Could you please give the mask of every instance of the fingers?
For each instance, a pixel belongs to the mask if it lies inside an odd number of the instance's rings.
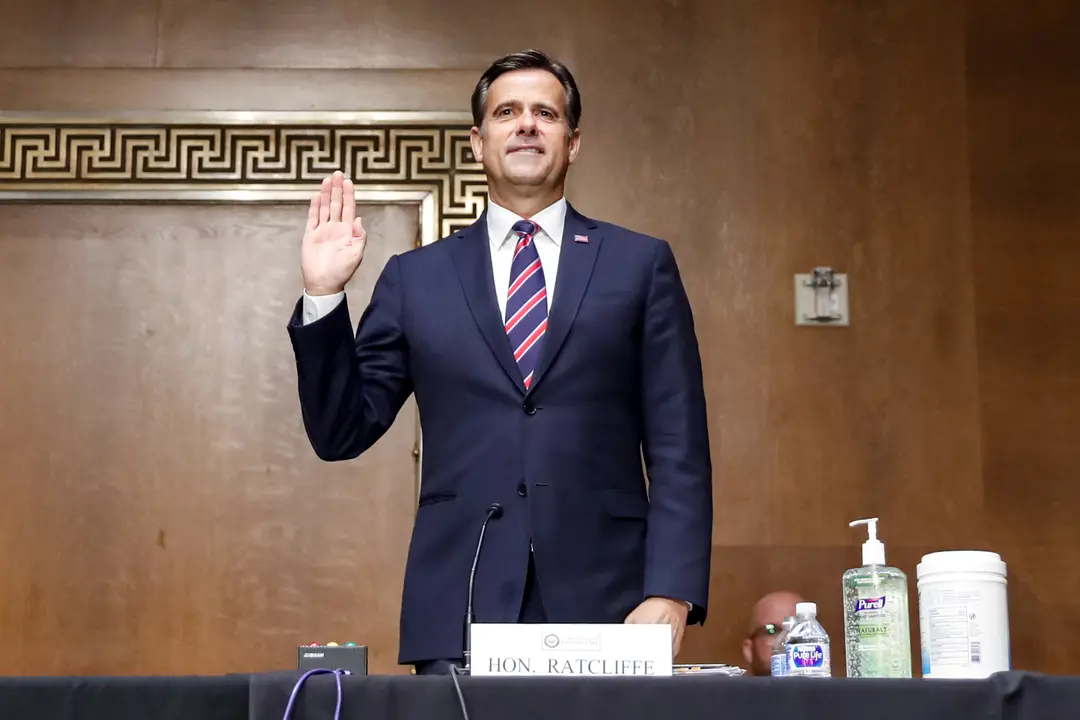
[[[342,222],[349,225],[353,225],[356,218],[355,213],[356,202],[355,197],[355,183],[350,179],[345,179],[342,171],[335,171],[332,175],[324,178],[321,183],[320,190],[312,200],[309,209],[307,225],[308,229],[316,229],[319,224],[329,222]]]
[[[342,220],[343,188],[343,175],[340,171],[336,171],[332,177],[332,185],[330,205],[330,216],[329,218],[331,222],[338,222]]]
[[[310,203],[306,228],[308,230],[312,230],[316,229],[319,223],[320,201],[321,193],[315,194]]]
[[[676,618],[671,618],[672,650],[672,654],[673,658],[679,654],[685,630],[685,625]]]
[[[366,239],[366,231],[363,226],[362,218],[358,217],[352,222],[353,230],[353,237],[356,239]]]
[[[329,176],[323,179],[320,190],[319,205],[319,216],[321,224],[329,221],[330,217],[331,184],[332,180]]]
[[[678,617],[666,614],[662,614],[654,616],[646,616],[636,610],[629,614],[623,623],[628,624],[668,624],[671,630],[672,656],[674,657],[679,654],[685,630],[685,625]]]
[[[350,179],[344,179],[342,192],[343,197],[342,222],[351,226],[355,218],[355,211],[356,203],[354,182]]]

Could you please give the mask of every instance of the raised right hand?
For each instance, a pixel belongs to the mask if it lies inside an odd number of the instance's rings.
[[[342,171],[337,171],[331,176],[324,178],[319,192],[312,198],[307,222],[301,246],[301,267],[305,289],[309,295],[331,295],[342,291],[362,261],[366,242],[366,234],[360,218],[355,216],[355,190],[353,182],[344,178]]]

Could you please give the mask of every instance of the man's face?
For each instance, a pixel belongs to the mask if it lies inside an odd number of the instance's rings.
[[[768,626],[776,629],[773,633],[766,632],[764,625],[756,629],[751,639],[752,645],[752,652],[750,660],[751,669],[754,675],[762,676],[771,674],[771,654],[776,635],[780,630],[780,623]]]
[[[762,598],[755,606],[752,615],[752,627],[748,635],[743,641],[743,654],[752,675],[771,675],[771,652],[777,634],[781,633],[783,618],[794,615],[796,603],[802,599],[798,596],[789,592],[776,592]]]
[[[565,117],[565,92],[559,80],[547,71],[530,69],[507,72],[497,78],[490,87],[482,127],[473,129],[471,140],[474,154],[483,165],[493,184],[526,187],[553,187],[562,183],[568,168],[578,153],[579,133],[576,129],[571,135]]]

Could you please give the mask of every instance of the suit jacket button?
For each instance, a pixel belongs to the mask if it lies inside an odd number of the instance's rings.
[[[534,415],[536,412],[536,408],[534,404],[530,401],[526,401],[523,406],[524,412],[528,415]]]
[[[523,482],[518,484],[517,489],[518,494],[522,497],[527,497],[527,485]]]

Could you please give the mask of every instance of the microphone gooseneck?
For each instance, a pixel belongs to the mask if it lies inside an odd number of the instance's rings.
[[[488,509],[484,520],[482,524],[470,572],[468,590],[467,608],[464,628],[463,651],[464,670],[467,674],[471,669],[471,626],[474,620],[473,604],[475,577],[487,526],[490,520],[500,518],[503,514],[503,507],[498,503],[493,503]]]

